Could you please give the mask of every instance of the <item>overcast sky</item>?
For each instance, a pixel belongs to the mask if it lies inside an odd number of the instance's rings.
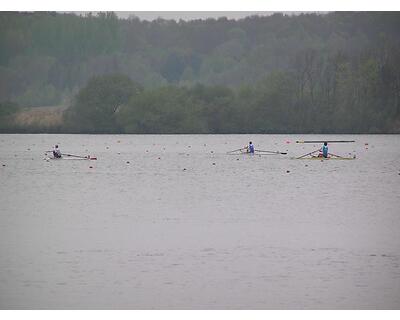
[[[236,12],[238,11],[230,12],[198,12],[193,11],[191,12],[116,12],[120,18],[127,18],[131,13],[138,17],[142,20],[154,20],[160,17],[166,19],[171,19],[180,20],[178,19],[187,20],[202,19],[223,17],[224,16],[231,19],[239,19],[243,18],[247,16],[258,14],[259,15],[270,15],[272,12]]]
[[[230,19],[239,19],[243,18],[247,16],[256,15],[262,15],[264,16],[273,14],[275,12],[267,11],[181,11],[177,12],[169,11],[160,12],[154,11],[115,11],[119,18],[127,18],[131,15],[134,15],[138,17],[142,20],[154,20],[160,17],[164,19],[186,20],[201,19],[213,18],[226,17]],[[298,14],[302,12],[286,11],[285,14]],[[86,12],[75,12],[78,14],[83,14]]]

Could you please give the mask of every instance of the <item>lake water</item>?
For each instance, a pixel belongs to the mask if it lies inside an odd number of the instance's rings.
[[[0,309],[367,309],[400,308],[400,140],[398,135],[335,135],[330,136],[302,135],[0,135]],[[296,144],[294,140],[305,139],[355,139],[356,143],[330,144],[330,152],[343,155],[354,153],[358,156],[355,161],[320,161],[294,160],[290,158],[318,149],[320,145]],[[96,156],[98,161],[46,161],[43,154],[57,142],[64,153]],[[289,155],[257,156],[230,156],[225,152],[244,146],[250,139],[260,149],[285,151]]]

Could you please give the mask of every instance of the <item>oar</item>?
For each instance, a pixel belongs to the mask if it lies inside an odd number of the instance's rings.
[[[296,143],[325,143],[323,142],[332,143],[352,143],[356,141],[354,140],[320,140],[308,141],[298,140],[300,141],[296,141]]]
[[[286,155],[288,153],[286,152],[273,151],[259,150],[255,149],[255,151],[260,152],[265,152],[269,153],[278,154]]]
[[[86,158],[87,160],[88,156],[81,156],[77,155],[69,154],[62,153],[63,156],[67,156],[81,158]]]
[[[319,152],[321,150],[319,149],[316,150],[311,152],[303,155],[299,157],[295,158],[298,159],[300,159],[307,156],[312,154],[316,152]]]
[[[230,153],[240,151],[245,149],[247,148],[239,148],[241,149],[231,150],[233,151],[229,151],[226,153]]]
[[[338,158],[345,158],[347,157],[340,156],[335,154],[329,153],[327,154]]]
[[[84,159],[97,160],[97,158],[88,156],[82,156],[70,154],[66,154],[62,153],[63,156],[67,156],[72,157],[80,158]]]

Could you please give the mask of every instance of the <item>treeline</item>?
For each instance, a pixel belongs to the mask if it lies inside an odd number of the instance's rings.
[[[12,119],[22,109],[12,102],[0,104],[0,132],[107,133],[294,133],[400,133],[400,112],[398,96],[394,94],[389,95],[379,75],[379,69],[369,59],[359,65],[359,69],[349,70],[346,63],[335,67],[331,66],[328,70],[336,70],[330,86],[319,83],[313,88],[308,81],[303,83],[299,74],[287,72],[272,73],[263,80],[252,86],[246,85],[234,89],[223,86],[206,86],[199,84],[189,87],[172,85],[156,88],[145,88],[125,75],[119,74],[95,76],[79,91],[70,107],[63,112],[61,121],[47,123],[43,121],[19,124]],[[45,118],[53,118],[50,113]]]
[[[40,12],[36,13],[0,13],[0,109],[0,131],[16,131],[27,130],[11,122],[11,113],[21,107],[65,104],[71,107],[65,112],[63,124],[47,128],[36,127],[31,131],[76,132],[181,133],[290,132],[400,132],[400,14],[396,12],[372,12],[332,13],[323,15],[307,14],[292,16],[277,14],[266,17],[250,17],[237,21],[224,18],[178,22],[159,19],[150,23],[134,18],[119,20],[113,12],[84,16]]]
[[[82,15],[41,12],[29,13],[1,12],[0,17],[0,101],[10,100],[25,106],[55,105],[62,102],[69,103],[70,99],[95,75],[115,73],[123,73],[148,89],[168,85],[192,85],[199,83],[210,86],[221,85],[232,87],[256,83],[274,71],[295,71],[307,50],[313,50],[319,58],[324,57],[319,63],[325,63],[339,54],[354,60],[361,55],[370,55],[372,51],[399,45],[400,16],[399,12],[362,12],[319,14],[304,14],[293,16],[278,14],[264,17],[254,16],[236,21],[225,18],[189,21],[157,20],[150,22],[133,17],[129,19],[119,19],[113,12]]]
[[[352,69],[338,57],[339,65],[333,65],[328,69],[334,72],[329,82],[319,82],[318,72],[315,79],[318,84],[313,87],[308,79],[304,84],[300,74],[285,72],[273,73],[255,85],[241,87],[234,89],[222,86],[205,86],[200,84],[190,87],[168,86],[150,89],[145,89],[125,75],[111,75],[94,77],[78,94],[73,105],[65,112],[63,132],[78,133],[82,132],[89,133],[367,133],[400,132],[400,105],[395,93],[385,88],[378,66],[368,59],[359,63],[358,69]]]

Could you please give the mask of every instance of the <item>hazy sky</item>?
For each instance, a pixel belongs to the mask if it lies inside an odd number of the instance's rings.
[[[119,18],[128,18],[130,15],[134,15],[138,17],[142,20],[154,20],[160,17],[166,19],[185,20],[202,19],[213,18],[226,17],[230,19],[239,19],[243,18],[247,16],[256,15],[270,15],[275,12],[269,11],[181,11],[177,12],[169,11],[160,12],[154,11],[115,11]],[[302,12],[286,11],[285,14],[298,14]],[[83,14],[86,12],[75,12],[78,14]]]
[[[193,11],[191,12],[116,12],[119,17],[127,18],[131,13],[138,17],[142,20],[153,20],[159,17],[166,19],[171,19],[180,20],[178,19],[186,20],[201,19],[212,18],[216,18],[225,16],[231,19],[238,19],[243,18],[247,16],[258,14],[259,15],[269,15],[273,12],[239,12],[235,11],[227,12],[217,12],[203,11],[205,12],[197,11]]]

